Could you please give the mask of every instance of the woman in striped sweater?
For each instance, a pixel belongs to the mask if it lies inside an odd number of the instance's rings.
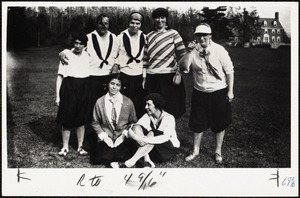
[[[176,118],[180,118],[185,112],[185,91],[184,84],[181,78],[181,74],[177,70],[178,66],[177,63],[184,55],[186,51],[183,41],[181,37],[177,31],[169,28],[168,22],[168,18],[169,14],[167,10],[163,8],[158,8],[153,11],[152,16],[154,20],[154,30],[147,34],[147,40],[148,46],[146,46],[145,53],[144,64],[147,68],[147,74],[146,81],[149,94],[150,93],[160,93],[166,100],[166,106],[165,110]]]

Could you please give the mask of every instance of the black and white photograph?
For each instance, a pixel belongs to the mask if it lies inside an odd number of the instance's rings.
[[[2,196],[196,196],[234,196],[282,196],[287,197],[299,195],[298,146],[299,137],[298,122],[298,72],[299,64],[298,55],[299,3],[294,1],[280,2],[260,2],[168,1],[162,2],[146,1],[48,2],[2,2],[2,149]]]

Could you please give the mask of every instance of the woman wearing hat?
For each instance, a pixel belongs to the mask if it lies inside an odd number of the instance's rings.
[[[225,133],[225,130],[231,122],[231,110],[230,103],[234,97],[233,91],[234,79],[234,68],[227,51],[220,45],[212,41],[211,36],[212,32],[210,26],[204,23],[197,26],[194,35],[196,40],[197,41],[188,46],[191,50],[180,60],[179,72],[188,73],[190,67],[192,67],[194,83],[191,106],[191,112],[189,124],[190,129],[194,132],[194,140],[193,153],[186,158],[186,161],[191,161],[199,155],[200,145],[203,133],[205,131],[210,128],[214,132],[216,136],[215,159],[217,163],[221,163],[222,159],[221,150]]]
[[[121,90],[123,94],[131,99],[134,104],[137,114],[137,118],[140,118],[145,112],[144,106],[143,102],[146,95],[145,87],[146,75],[146,70],[143,66],[143,62],[144,50],[146,43],[146,35],[140,30],[143,22],[143,15],[138,12],[132,12],[129,17],[128,28],[120,33],[117,38],[119,45],[118,56],[117,61],[119,65],[120,69],[120,73],[122,77],[123,81],[124,90]]]
[[[154,20],[154,26],[153,30],[147,36],[148,46],[145,50],[145,63],[144,63],[147,68],[147,87],[149,93],[160,93],[164,97],[166,101],[166,105],[165,110],[171,114],[176,118],[180,118],[185,112],[185,90],[183,82],[181,79],[181,74],[178,72],[176,72],[178,67],[177,62],[184,55],[186,51],[182,38],[176,30],[170,28],[168,24],[168,18],[169,14],[167,10],[163,8],[157,8],[152,12],[152,16]]]

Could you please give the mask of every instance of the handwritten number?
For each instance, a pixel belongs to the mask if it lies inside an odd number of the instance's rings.
[[[155,179],[153,175],[153,170],[148,173],[143,173],[145,172],[140,173],[137,177],[138,181],[140,184],[138,188],[138,190],[145,190],[146,187],[152,187],[157,184],[157,180],[156,182]],[[133,177],[133,173],[129,174],[131,175],[127,174],[124,176],[125,184],[125,185],[131,181]],[[159,174],[160,177],[164,177],[166,173],[167,172],[161,171]]]
[[[148,184],[149,188],[150,187],[154,186],[157,182],[156,181],[152,182],[153,178],[151,178]]]
[[[145,187],[146,189],[146,183],[148,178],[152,173],[154,171],[151,171],[144,179],[144,175],[146,174],[142,173],[140,174],[139,177],[140,178],[140,182],[142,182],[139,188],[138,189],[139,191],[142,187],[144,191]],[[148,183],[148,186],[151,187],[155,185],[156,183],[156,181],[152,182],[153,178],[152,177]]]
[[[131,173],[128,179],[127,180],[127,175],[125,175],[124,180],[126,181],[125,184],[127,184],[131,178],[133,174]]]
[[[282,183],[282,186],[293,187],[295,186],[295,178],[293,177],[285,177],[285,178]]]
[[[285,177],[283,181],[281,182],[281,186],[290,187],[294,187],[295,185],[295,177]],[[280,178],[279,173],[279,169],[276,170],[278,171],[274,174],[270,174],[276,177],[269,178],[269,180],[276,180],[277,182],[277,187],[279,187],[279,181],[280,183],[279,178]]]

